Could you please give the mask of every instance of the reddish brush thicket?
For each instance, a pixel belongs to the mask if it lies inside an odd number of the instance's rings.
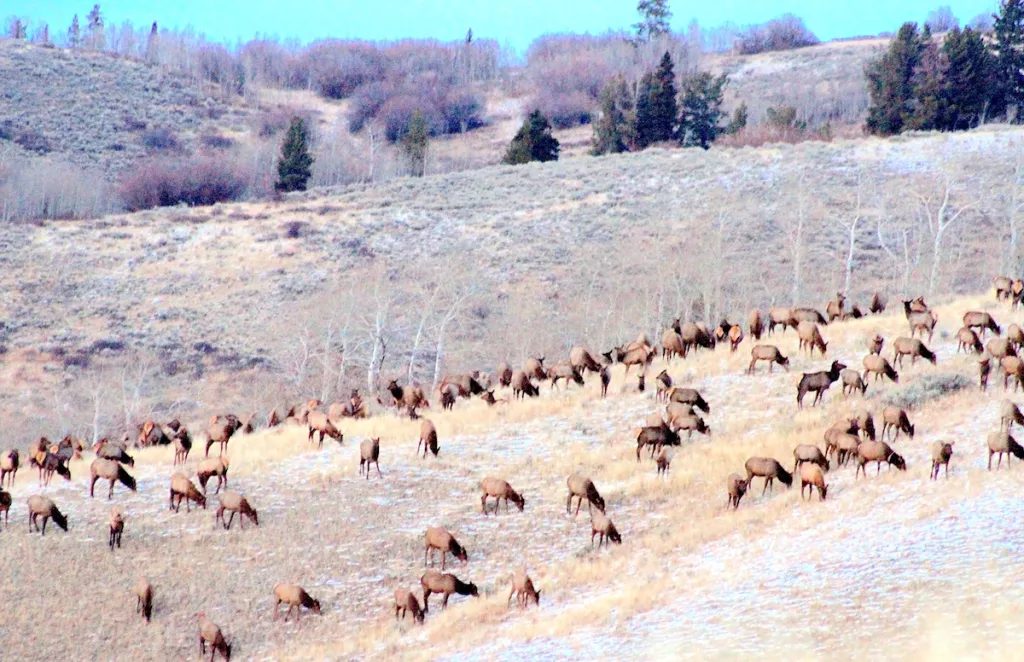
[[[817,37],[806,27],[802,19],[791,14],[787,14],[763,24],[752,26],[745,31],[736,42],[735,49],[741,54],[747,55],[771,51],[787,50],[810,46],[820,43]]]
[[[120,195],[123,203],[128,212],[183,203],[193,206],[199,206],[240,199],[245,192],[248,178],[239,164],[225,160],[204,156],[197,159],[152,159],[140,165],[120,185]]]

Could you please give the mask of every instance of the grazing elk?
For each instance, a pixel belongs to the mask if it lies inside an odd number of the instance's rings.
[[[514,399],[522,399],[528,396],[533,397],[539,396],[539,388],[533,384],[529,376],[525,372],[517,371],[512,375],[511,384]]]
[[[755,309],[750,311],[748,318],[748,328],[749,334],[753,337],[755,341],[760,341],[763,331],[763,326],[760,312]]]
[[[1019,388],[1024,387],[1024,361],[1016,356],[1007,356],[1000,359],[1000,367],[1003,373],[1004,385],[1004,390],[1008,390],[1008,383],[1010,379],[1014,379],[1014,388],[1015,392]]]
[[[656,386],[656,401],[659,402],[665,401],[667,403],[669,392],[673,385],[673,381],[666,370],[662,370],[655,378]]]
[[[507,607],[511,606],[514,597],[521,609],[526,609],[531,601],[535,605],[539,606],[539,599],[540,591],[535,589],[532,581],[526,572],[525,568],[517,568],[513,575],[511,591],[507,603]]]
[[[769,372],[772,373],[774,365],[778,364],[784,368],[788,373],[789,369],[789,359],[783,355],[777,347],[773,345],[759,345],[754,346],[751,351],[752,358],[747,370],[747,374],[753,374],[755,370],[758,361],[766,361],[769,365]]]
[[[848,392],[852,395],[856,391],[860,391],[863,396],[866,392],[867,385],[861,377],[860,373],[853,369],[847,369],[842,371],[841,375],[842,383],[842,391],[845,398]]]
[[[513,371],[510,365],[506,362],[502,361],[497,366],[496,374],[498,382],[501,387],[509,387],[511,384]]]
[[[1024,426],[1024,416],[1016,404],[1009,400],[1004,400],[1001,404],[1000,429],[1004,429],[1011,430],[1014,423],[1020,426]]]
[[[998,454],[997,470],[1001,467],[1002,455],[1007,454],[1008,469],[1010,465],[1010,456],[1012,455],[1024,461],[1024,448],[1010,435],[1009,431],[992,432],[987,438],[988,452],[988,470],[991,470],[991,459],[993,455]]]
[[[328,415],[318,410],[312,410],[308,412],[307,420],[308,432],[308,442],[312,443],[315,435],[319,432],[318,449],[322,449],[325,436],[329,436],[343,446],[343,435],[328,417]]]
[[[463,582],[454,575],[449,573],[442,573],[435,570],[428,570],[421,577],[421,584],[424,596],[424,611],[429,611],[429,598],[431,594],[437,593],[443,595],[442,610],[446,609],[449,597],[454,594],[468,596],[479,597],[479,592],[477,586],[471,582]]]
[[[450,553],[464,564],[468,562],[468,553],[456,540],[452,534],[442,527],[428,527],[425,534],[425,548],[424,561],[425,565],[431,565],[435,549],[441,551],[441,570],[445,570],[446,555]]]
[[[207,429],[207,441],[204,455],[208,458],[210,449],[215,443],[220,445],[220,454],[223,455],[226,451],[229,442],[232,437],[242,426],[241,420],[231,414],[226,416],[215,416],[211,418],[210,423]]]
[[[259,526],[258,515],[257,511],[252,507],[244,496],[237,492],[229,490],[225,490],[217,496],[220,504],[215,515],[215,522],[220,522],[223,526],[225,530],[230,530],[235,514],[239,514],[240,524],[240,528],[244,528],[244,521],[247,516],[252,521],[254,525]],[[230,516],[226,522],[224,520],[224,512],[230,512]]]
[[[908,415],[904,409],[891,405],[887,405],[883,410],[882,416],[883,418],[882,437],[884,439],[891,428],[894,432],[893,440],[898,439],[900,433],[902,432],[908,435],[910,439],[913,439],[915,434],[915,426],[910,423]]]
[[[582,375],[579,370],[568,362],[559,362],[549,369],[548,374],[551,384],[553,390],[558,388],[558,381],[563,379],[567,390],[570,380],[580,386],[584,386],[584,380]]]
[[[141,614],[147,622],[151,621],[153,605],[153,597],[154,593],[152,585],[143,577],[141,576],[133,588],[133,593],[137,599],[136,612]]]
[[[116,482],[120,482],[132,491],[137,491],[137,487],[135,479],[127,472],[121,464],[115,461],[97,457],[91,464],[90,469],[91,476],[90,491],[90,498],[94,497],[94,490],[96,482],[101,478],[109,480],[108,500],[112,498],[114,486]]]
[[[857,466],[855,474],[855,479],[862,473],[866,476],[866,465],[870,462],[876,462],[876,476],[880,471],[880,464],[885,461],[890,467],[895,467],[902,471],[906,471],[906,463],[903,457],[893,451],[887,443],[882,441],[863,441],[857,448]]]
[[[222,487],[226,487],[228,483],[228,471],[230,464],[230,458],[226,455],[222,455],[214,458],[207,458],[201,461],[197,468],[197,478],[204,493],[207,493],[207,484],[212,477],[217,476],[217,484],[215,493],[219,493]]]
[[[438,437],[435,425],[429,419],[424,419],[421,423],[421,430],[416,453],[419,454],[420,447],[423,446],[423,458],[426,459],[428,451],[432,453],[436,458],[439,452]]]
[[[1012,289],[1013,283],[1013,279],[1003,276],[998,276],[993,279],[993,284],[995,291],[996,301],[1010,301],[1013,295]]]
[[[314,599],[301,587],[295,584],[279,583],[274,586],[273,592],[275,599],[272,620],[276,621],[279,615],[278,608],[282,603],[287,604],[288,608],[284,619],[286,623],[294,608],[297,620],[301,620],[301,613],[303,606],[316,615],[321,615],[321,606],[319,601]]]
[[[813,494],[814,487],[818,489],[819,497],[819,501],[825,501],[829,485],[825,481],[821,467],[815,464],[805,463],[800,466],[799,471],[801,482],[801,497],[803,500],[805,488],[808,492],[807,497],[809,500]]]
[[[903,357],[909,355],[912,359],[912,367],[916,362],[917,358],[921,357],[935,365],[937,361],[936,355],[920,340],[915,338],[898,337],[893,341],[894,353],[894,364],[902,368]]]
[[[979,359],[979,383],[981,391],[987,391],[987,385],[991,370],[990,356],[986,354]]]
[[[972,351],[977,354],[981,354],[984,351],[983,346],[977,334],[971,329],[967,327],[963,327],[957,333],[958,346],[957,347],[957,354],[962,350],[967,353]]]
[[[656,451],[666,446],[679,445],[681,440],[677,432],[666,425],[662,424],[656,426],[648,426],[640,429],[637,438],[637,450],[636,452],[637,462],[640,461],[641,450],[646,446],[650,447],[652,458]]]
[[[801,464],[809,462],[820,466],[823,470],[828,471],[831,467],[829,461],[819,447],[812,444],[800,444],[794,448],[794,457],[795,461],[793,473],[796,473]]]
[[[486,517],[487,513],[486,505],[488,497],[495,497],[495,514],[498,514],[501,501],[504,498],[506,505],[506,513],[509,509],[508,504],[510,500],[515,504],[520,512],[523,512],[525,504],[525,499],[511,487],[509,483],[501,479],[490,477],[485,477],[481,483],[482,496],[481,497],[481,506],[482,512]]]
[[[675,387],[670,390],[668,398],[669,402],[674,402],[692,405],[693,407],[702,411],[706,414],[710,414],[710,408],[708,404],[697,390],[690,388],[681,388]]]
[[[866,382],[869,374],[874,374],[876,381],[884,377],[888,378],[895,383],[899,383],[899,377],[896,371],[887,360],[879,355],[873,354],[869,354],[864,357],[863,364],[865,369],[863,378]]]
[[[400,614],[403,620],[408,612],[411,612],[414,622],[422,624],[424,621],[424,612],[415,596],[413,592],[403,588],[397,588],[394,593],[395,603],[395,617],[397,622]]]
[[[581,375],[587,371],[595,373],[599,373],[602,367],[601,363],[595,358],[587,348],[579,346],[571,348],[569,362]]]
[[[41,531],[41,535],[45,535],[45,531],[48,520],[52,518],[56,526],[67,532],[68,529],[68,521],[65,515],[60,511],[52,500],[46,497],[39,495],[33,495],[28,498],[29,532],[31,533],[34,527],[36,531]],[[42,516],[42,529],[39,528],[38,519]]]
[[[572,473],[567,480],[567,484],[569,493],[567,503],[567,513],[571,511],[571,504],[574,497],[578,499],[577,508],[573,516],[577,516],[581,507],[583,500],[586,499],[588,503],[588,510],[592,512],[592,506],[603,512],[605,509],[605,501],[598,492],[592,480],[589,478],[577,473]]]
[[[746,461],[745,466],[748,485],[752,482],[752,477],[761,477],[765,479],[762,496],[767,488],[771,486],[774,492],[774,481],[776,478],[781,482],[788,487],[792,486],[793,477],[778,461],[772,458],[762,457],[751,457]]]
[[[198,613],[199,633],[199,644],[201,656],[206,654],[206,645],[209,644],[211,651],[210,662],[213,662],[214,657],[218,652],[223,656],[225,660],[230,661],[232,646],[228,643],[219,627],[207,618],[204,612]]]
[[[1001,328],[990,314],[986,312],[974,311],[969,311],[964,314],[963,318],[964,328],[979,329],[981,338],[985,338],[986,331],[990,330],[997,336],[1001,334]]]
[[[621,545],[621,537],[613,523],[606,515],[603,511],[590,512],[592,530],[591,539],[591,547],[593,547],[594,536],[599,536],[598,543],[599,550],[603,543],[606,547],[610,541]]]
[[[170,490],[169,509],[180,513],[180,505],[183,499],[186,502],[187,512],[190,512],[190,508],[191,502],[195,502],[204,509],[206,509],[206,498],[185,474],[180,472],[175,472],[171,477]]]
[[[841,372],[848,367],[837,360],[833,362],[829,371],[823,371],[812,373],[804,373],[798,385],[798,391],[797,398],[798,406],[802,409],[802,402],[805,395],[809,392],[814,392],[815,396],[811,406],[817,405],[823,398],[824,392],[836,381],[840,378]]]
[[[877,292],[874,292],[870,300],[869,307],[870,312],[874,314],[880,314],[885,311],[887,304],[887,297]]]
[[[792,314],[791,308],[780,308],[770,307],[768,314],[768,335],[772,335],[776,326],[781,325],[783,335],[789,325]]]
[[[543,381],[547,379],[547,373],[543,365],[545,359],[544,355],[539,357],[528,359],[523,372],[531,379],[535,379],[539,381]]]
[[[1013,344],[1009,338],[992,338],[986,343],[985,347],[986,353],[997,359],[1001,359],[1010,356],[1017,356],[1016,350],[1014,349]]]

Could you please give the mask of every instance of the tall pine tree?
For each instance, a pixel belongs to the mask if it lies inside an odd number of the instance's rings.
[[[942,101],[942,109],[936,129],[952,131],[971,129],[982,122],[992,100],[994,87],[995,58],[987,48],[980,33],[968,28],[961,30],[954,28],[946,34],[942,49],[945,66]]]
[[[642,19],[633,26],[636,33],[635,43],[645,43],[656,37],[670,33],[670,21],[673,13],[669,10],[667,0],[638,0],[637,11]]]
[[[553,137],[550,123],[544,115],[538,110],[534,110],[527,118],[513,139],[503,160],[505,164],[515,165],[528,163],[532,161],[544,162],[557,160],[560,148],[559,142]]]
[[[309,149],[309,133],[305,122],[301,117],[296,117],[291,120],[289,128],[283,143],[281,156],[278,162],[278,180],[275,184],[275,190],[282,192],[304,191],[311,176],[311,168],[314,161]]]
[[[996,113],[1015,113],[1016,122],[1024,121],[1024,0],[1001,0],[999,14],[995,16],[994,29],[995,47],[997,51],[994,76],[997,90],[997,97],[994,109]]]
[[[684,83],[681,101],[681,113],[679,123],[678,138],[683,147],[700,147],[707,150],[723,130],[721,126],[723,94],[727,81],[727,75],[715,76],[709,72],[702,72],[691,77]]]
[[[866,67],[866,74],[871,105],[866,123],[867,130],[871,133],[881,135],[891,135],[899,133],[904,127],[905,119],[913,113],[914,86],[913,78],[924,51],[924,45],[915,23],[908,22],[901,27],[886,53]]]
[[[78,16],[76,13],[69,28],[67,36],[67,43],[70,48],[79,48],[81,41],[81,30]]]
[[[677,97],[673,62],[670,54],[665,52],[656,70],[648,73],[641,79],[636,112],[636,145],[642,149],[655,143],[674,139],[678,115]]]
[[[625,79],[621,76],[610,81],[602,91],[600,101],[601,105],[600,116],[594,126],[593,144],[591,152],[594,156],[611,153],[619,153],[630,150],[634,142],[633,129],[635,118],[631,93]]]

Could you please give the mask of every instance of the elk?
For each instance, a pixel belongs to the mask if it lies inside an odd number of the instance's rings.
[[[872,461],[876,462],[876,476],[880,471],[880,464],[885,461],[890,467],[895,467],[902,471],[906,471],[906,463],[903,457],[894,452],[888,444],[882,441],[864,441],[858,446],[857,455],[857,466],[855,474],[855,479],[862,473],[866,476],[866,464]]]
[[[0,458],[0,489],[4,484],[4,479],[6,478],[8,487],[12,487],[17,472],[20,464],[20,457],[18,449],[8,449]]]
[[[117,548],[121,549],[121,542],[125,521],[120,509],[118,506],[114,506],[111,511],[109,519],[109,537],[108,542],[109,548],[112,552],[116,543]]]
[[[450,553],[464,564],[468,562],[468,553],[456,540],[452,534],[442,527],[428,527],[425,536],[425,548],[424,561],[425,565],[430,565],[435,550],[439,550],[441,554],[441,570],[445,570],[446,555]]]
[[[867,346],[869,354],[880,355],[884,344],[884,339],[880,334],[876,334],[868,340]]]
[[[547,374],[543,364],[545,359],[544,355],[539,357],[528,359],[525,365],[524,373],[531,379],[536,379],[539,381],[543,381],[547,379]]]
[[[558,380],[564,380],[567,389],[570,380],[580,386],[584,386],[584,381],[582,375],[579,370],[568,362],[559,362],[549,369],[548,374],[551,384],[553,390],[558,388]]]
[[[877,292],[874,292],[870,300],[869,307],[870,312],[874,314],[880,314],[885,311],[887,304],[887,297]]]
[[[657,426],[648,426],[640,429],[637,438],[637,449],[636,453],[638,463],[640,460],[641,451],[645,445],[651,447],[651,456],[656,451],[667,445],[680,445],[680,438],[678,434],[668,426],[662,424]]]
[[[977,311],[969,311],[964,314],[963,319],[964,327],[972,329],[980,329],[981,339],[985,338],[986,331],[990,330],[997,336],[1001,334],[1001,328],[992,317],[989,313]]]
[[[412,591],[404,588],[397,588],[394,593],[395,601],[395,614],[396,622],[399,618],[400,613],[403,620],[407,613],[411,611],[414,622],[422,624],[424,621],[424,612]]]
[[[971,329],[967,327],[963,327],[958,331],[957,336],[958,343],[957,354],[962,350],[967,353],[972,351],[977,354],[981,354],[984,351],[983,346],[977,334]]]
[[[845,296],[841,293],[837,293],[835,299],[827,303],[826,308],[826,312],[829,323],[842,318],[845,302]]]
[[[379,466],[380,438],[367,438],[362,441],[360,445],[360,463],[359,472],[362,476],[365,466],[365,474],[367,481],[369,478],[370,464],[375,465],[378,473],[378,477],[382,478]],[[435,434],[435,449],[436,447],[436,432]]]
[[[116,482],[120,482],[132,491],[137,491],[136,481],[124,468],[121,464],[115,461],[97,457],[91,464],[90,469],[91,476],[90,491],[90,498],[94,498],[94,490],[96,482],[101,478],[109,480],[108,500],[112,498],[114,486]]]
[[[42,525],[41,534],[45,536],[45,531],[48,520],[52,518],[56,526],[67,532],[68,528],[68,521],[65,515],[60,511],[52,500],[46,497],[39,495],[34,495],[29,497],[28,501],[29,521],[29,532],[31,533],[34,527],[36,531],[40,531],[38,522],[38,518],[42,516]]]
[[[903,356],[910,355],[912,359],[912,365],[916,364],[916,359],[920,357],[931,362],[934,365],[937,361],[936,356],[921,340],[914,338],[898,337],[893,341],[894,353],[894,364],[902,367]]]
[[[435,570],[428,570],[421,578],[421,584],[424,596],[424,612],[429,611],[429,598],[431,594],[438,593],[443,595],[442,610],[446,609],[449,597],[454,594],[468,596],[479,597],[479,592],[477,586],[471,582],[463,582],[454,575],[449,573],[443,574]]]
[[[422,445],[423,449],[423,458],[426,459],[428,451],[432,453],[436,458],[439,452],[438,437],[435,425],[429,419],[424,419],[421,423],[421,430],[416,453],[419,454],[419,450]]]
[[[818,311],[811,308],[792,308],[789,321],[789,325],[795,329],[797,328],[800,322],[805,321],[816,324],[827,325],[829,321]]]
[[[532,580],[527,574],[525,568],[520,568],[515,571],[513,575],[511,591],[507,603],[507,607],[511,606],[512,601],[514,596],[521,609],[526,609],[531,601],[539,607],[539,601],[540,591],[535,589]]]
[[[133,588],[133,593],[137,598],[136,612],[141,614],[146,621],[150,622],[152,614],[153,600],[154,591],[152,586],[144,577],[140,577],[138,581]]]
[[[308,414],[307,418],[308,432],[308,442],[312,443],[316,433],[319,433],[318,450],[322,448],[325,435],[335,439],[338,443],[343,445],[343,435],[329,418],[327,414],[317,410],[311,410]]]
[[[986,343],[985,347],[986,353],[997,359],[1001,359],[1008,356],[1015,356],[1017,355],[1012,342],[1007,338],[992,338]]]
[[[224,455],[214,458],[207,458],[200,462],[197,468],[197,478],[205,494],[207,491],[207,484],[212,477],[217,476],[217,485],[215,493],[219,493],[222,486],[226,487],[228,483],[228,471],[230,463],[229,457]]]
[[[819,501],[824,501],[826,497],[828,486],[825,482],[823,473],[821,467],[815,464],[806,463],[801,465],[799,469],[801,482],[801,497],[803,500],[804,494],[804,490],[808,489],[808,500],[813,494],[814,487],[818,489],[819,497]]]
[[[667,403],[669,392],[673,385],[673,381],[666,370],[662,370],[655,378],[656,385],[656,401],[660,402],[665,401]]]
[[[998,454],[997,471],[1001,466],[1001,461],[1004,454],[1007,454],[1008,469],[1010,465],[1010,454],[1024,461],[1024,448],[1010,435],[1009,431],[992,432],[987,438],[988,452],[988,470],[991,470],[991,459],[993,455]]]
[[[747,370],[747,374],[753,374],[755,370],[758,361],[766,361],[769,365],[769,373],[771,374],[775,364],[780,364],[788,373],[789,369],[789,359],[783,355],[777,347],[773,345],[759,345],[754,346],[751,351],[752,358]]]
[[[594,536],[599,536],[598,543],[599,550],[603,543],[606,547],[611,541],[617,544],[621,544],[621,537],[619,533],[611,520],[607,517],[603,511],[590,512],[592,529],[591,540],[591,547],[593,547]]]
[[[827,472],[830,468],[830,464],[824,453],[816,445],[810,444],[799,444],[794,450],[794,455],[795,461],[793,473],[795,474],[799,468],[801,464],[808,462],[815,464],[819,466]]]
[[[708,404],[697,390],[690,388],[679,388],[675,387],[670,390],[668,398],[669,402],[675,402],[685,404],[689,404],[707,414],[711,412]]]
[[[750,311],[748,318],[748,328],[749,334],[753,337],[755,341],[760,341],[763,331],[763,326],[761,316],[758,310],[755,309]]]
[[[741,326],[735,325],[729,329],[728,338],[731,352],[735,352],[744,339],[744,335]]]
[[[733,473],[727,478],[727,489],[728,499],[727,508],[731,506],[734,510],[738,508],[740,501],[747,491],[750,484],[750,479],[744,479],[738,474]]]
[[[496,372],[497,377],[500,387],[507,387],[511,385],[513,371],[509,364],[503,361],[499,363]]]
[[[927,331],[930,343],[933,336],[935,326],[937,325],[938,319],[937,314],[933,311],[926,311],[924,312],[911,312],[907,317],[911,332],[911,337],[914,337],[919,331],[923,339],[924,332]]]
[[[391,379],[388,384],[387,390],[391,395],[395,403],[399,410],[405,408],[410,418],[414,417],[416,409],[420,407],[429,408],[429,403],[421,387],[411,385],[403,387],[398,385],[396,380]]]
[[[682,336],[674,329],[668,329],[663,333],[662,340],[662,358],[669,362],[677,356],[685,358],[686,350]]]
[[[793,475],[786,471],[778,461],[772,458],[762,457],[751,457],[746,461],[745,466],[747,474],[747,480],[748,486],[752,481],[753,476],[766,478],[762,492],[762,496],[767,488],[771,486],[774,492],[774,481],[777,477],[781,482],[788,487],[792,485]]]
[[[953,453],[953,446],[955,442],[948,442],[937,441],[933,444],[932,451],[932,464],[930,476],[931,480],[937,480],[938,475],[941,467],[945,467],[945,476],[948,480],[948,466]]]
[[[29,463],[39,468],[39,478],[40,486],[48,486],[55,472],[70,482],[71,478],[70,470],[61,457],[47,451],[32,456]]]
[[[577,508],[573,516],[577,516],[581,507],[583,499],[586,499],[588,503],[588,510],[592,512],[592,506],[603,512],[605,509],[605,501],[598,492],[592,480],[589,478],[577,473],[572,473],[567,480],[567,484],[569,492],[567,503],[567,513],[571,511],[571,504],[574,497],[578,499]]]
[[[1013,279],[1003,276],[996,276],[993,281],[995,292],[996,301],[1008,301],[1012,298],[1013,292],[1012,293]]]
[[[1011,429],[1014,423],[1020,426],[1024,426],[1024,416],[1016,404],[1009,400],[1003,400],[1001,404],[1001,420],[1000,429]]]
[[[252,521],[254,525],[259,526],[258,515],[257,511],[252,507],[244,496],[237,492],[229,490],[225,490],[217,496],[220,504],[215,515],[215,522],[220,522],[223,526],[225,530],[230,530],[235,514],[238,513],[240,521],[240,528],[244,528],[244,521],[247,516]],[[226,511],[231,513],[227,521],[224,521],[224,514]]]
[[[7,492],[0,488],[0,512],[3,512],[5,526],[9,526],[9,514],[10,508],[13,503],[13,498],[11,493]]]
[[[1004,386],[1004,390],[1008,390],[1008,382],[1011,378],[1015,380],[1015,391],[1020,387],[1024,386],[1024,360],[1014,356],[1007,356],[1000,359],[1000,366],[1003,372]]]
[[[211,655],[210,662],[213,662],[214,656],[219,652],[228,661],[230,660],[232,647],[226,640],[220,628],[206,617],[204,612],[198,613],[199,627],[199,644],[201,656],[205,655],[207,643],[211,648]]]
[[[990,356],[986,354],[979,359],[979,383],[981,391],[987,391],[987,385],[991,370]]]
[[[173,465],[184,465],[192,447],[192,440],[187,428],[181,427],[175,434],[172,441],[175,451]]]
[[[282,603],[289,605],[284,621],[288,621],[293,609],[296,611],[297,620],[301,620],[301,612],[303,607],[315,614],[321,615],[321,606],[319,601],[314,599],[301,587],[294,584],[279,583],[274,586],[273,591],[275,601],[272,620],[276,621],[279,614],[278,609]]]
[[[481,508],[484,515],[487,515],[486,505],[488,497],[495,497],[495,514],[498,514],[501,501],[504,498],[506,505],[506,513],[509,509],[508,504],[510,500],[515,504],[520,512],[523,512],[525,504],[525,499],[511,487],[509,483],[501,479],[490,477],[485,477],[481,483],[482,496],[481,497]]]
[[[898,407],[891,405],[887,405],[883,410],[883,420],[882,437],[885,438],[888,430],[892,429],[895,433],[893,439],[895,441],[901,432],[907,434],[913,440],[915,433],[915,426],[910,423],[906,411]]]
[[[802,409],[802,402],[805,395],[809,392],[814,392],[815,396],[811,406],[817,405],[823,398],[824,392],[836,381],[840,378],[841,371],[848,367],[837,360],[832,363],[830,370],[812,373],[804,373],[798,385],[798,391],[797,398],[798,406]]]
[[[600,373],[602,366],[589,350],[584,347],[578,346],[571,349],[569,361],[570,365],[576,369],[581,375],[588,371],[595,373]]]
[[[186,500],[187,512],[190,512],[190,505],[193,501],[197,503],[197,506],[201,506],[206,510],[206,498],[195,486],[185,474],[180,472],[176,472],[171,476],[169,509],[179,513],[182,500]]]
[[[210,449],[214,443],[220,444],[220,454],[224,454],[230,440],[237,430],[242,427],[241,421],[231,414],[227,416],[215,416],[211,418],[207,431],[207,440],[205,452],[205,456],[208,457]]]
[[[780,308],[770,307],[768,315],[768,335],[773,334],[775,327],[781,324],[783,335],[789,325],[792,313],[791,309],[787,308]]]
[[[531,397],[535,397],[539,396],[539,388],[533,384],[527,374],[521,371],[517,371],[512,375],[511,382],[514,399],[522,399],[527,396]]]
[[[886,377],[895,383],[899,383],[899,375],[887,360],[879,355],[873,354],[868,354],[863,359],[863,364],[865,369],[863,378],[866,382],[870,373],[875,375],[875,381]]]
[[[842,370],[841,376],[842,382],[842,391],[845,398],[848,392],[852,395],[856,391],[860,391],[863,396],[866,392],[867,385],[856,370],[850,369]]]

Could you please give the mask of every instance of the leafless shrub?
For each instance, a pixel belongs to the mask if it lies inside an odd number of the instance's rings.
[[[349,97],[361,86],[384,79],[388,72],[389,61],[377,47],[369,43],[329,40],[312,44],[303,56],[304,66],[309,69],[311,78],[319,94],[325,98],[342,99]]]
[[[211,149],[223,150],[231,148],[235,145],[235,139],[215,133],[204,133],[200,138],[200,144],[204,147]]]
[[[42,155],[46,154],[52,151],[53,147],[51,141],[44,135],[37,131],[29,129],[20,132],[14,137],[14,142],[26,150],[32,152]]]
[[[950,6],[944,5],[933,10],[929,13],[925,23],[930,29],[933,34],[943,33],[959,27],[959,21],[953,12]]]
[[[806,27],[802,19],[792,14],[787,14],[762,24],[749,27],[740,37],[735,46],[738,53],[748,55],[771,51],[788,50],[810,46],[820,43],[816,36]]]
[[[0,221],[32,221],[42,219],[69,219],[99,216],[115,209],[107,184],[98,173],[86,172],[62,161],[52,162],[29,158],[0,162]]]
[[[198,159],[152,159],[134,170],[120,185],[120,196],[126,209],[133,211],[183,203],[190,205],[205,205],[240,199],[245,191],[247,178],[244,169],[238,164],[225,159],[205,156]]]
[[[159,127],[144,132],[141,137],[142,144],[148,149],[152,151],[163,151],[167,152],[180,151],[182,146],[178,138],[173,131],[165,127]]]

